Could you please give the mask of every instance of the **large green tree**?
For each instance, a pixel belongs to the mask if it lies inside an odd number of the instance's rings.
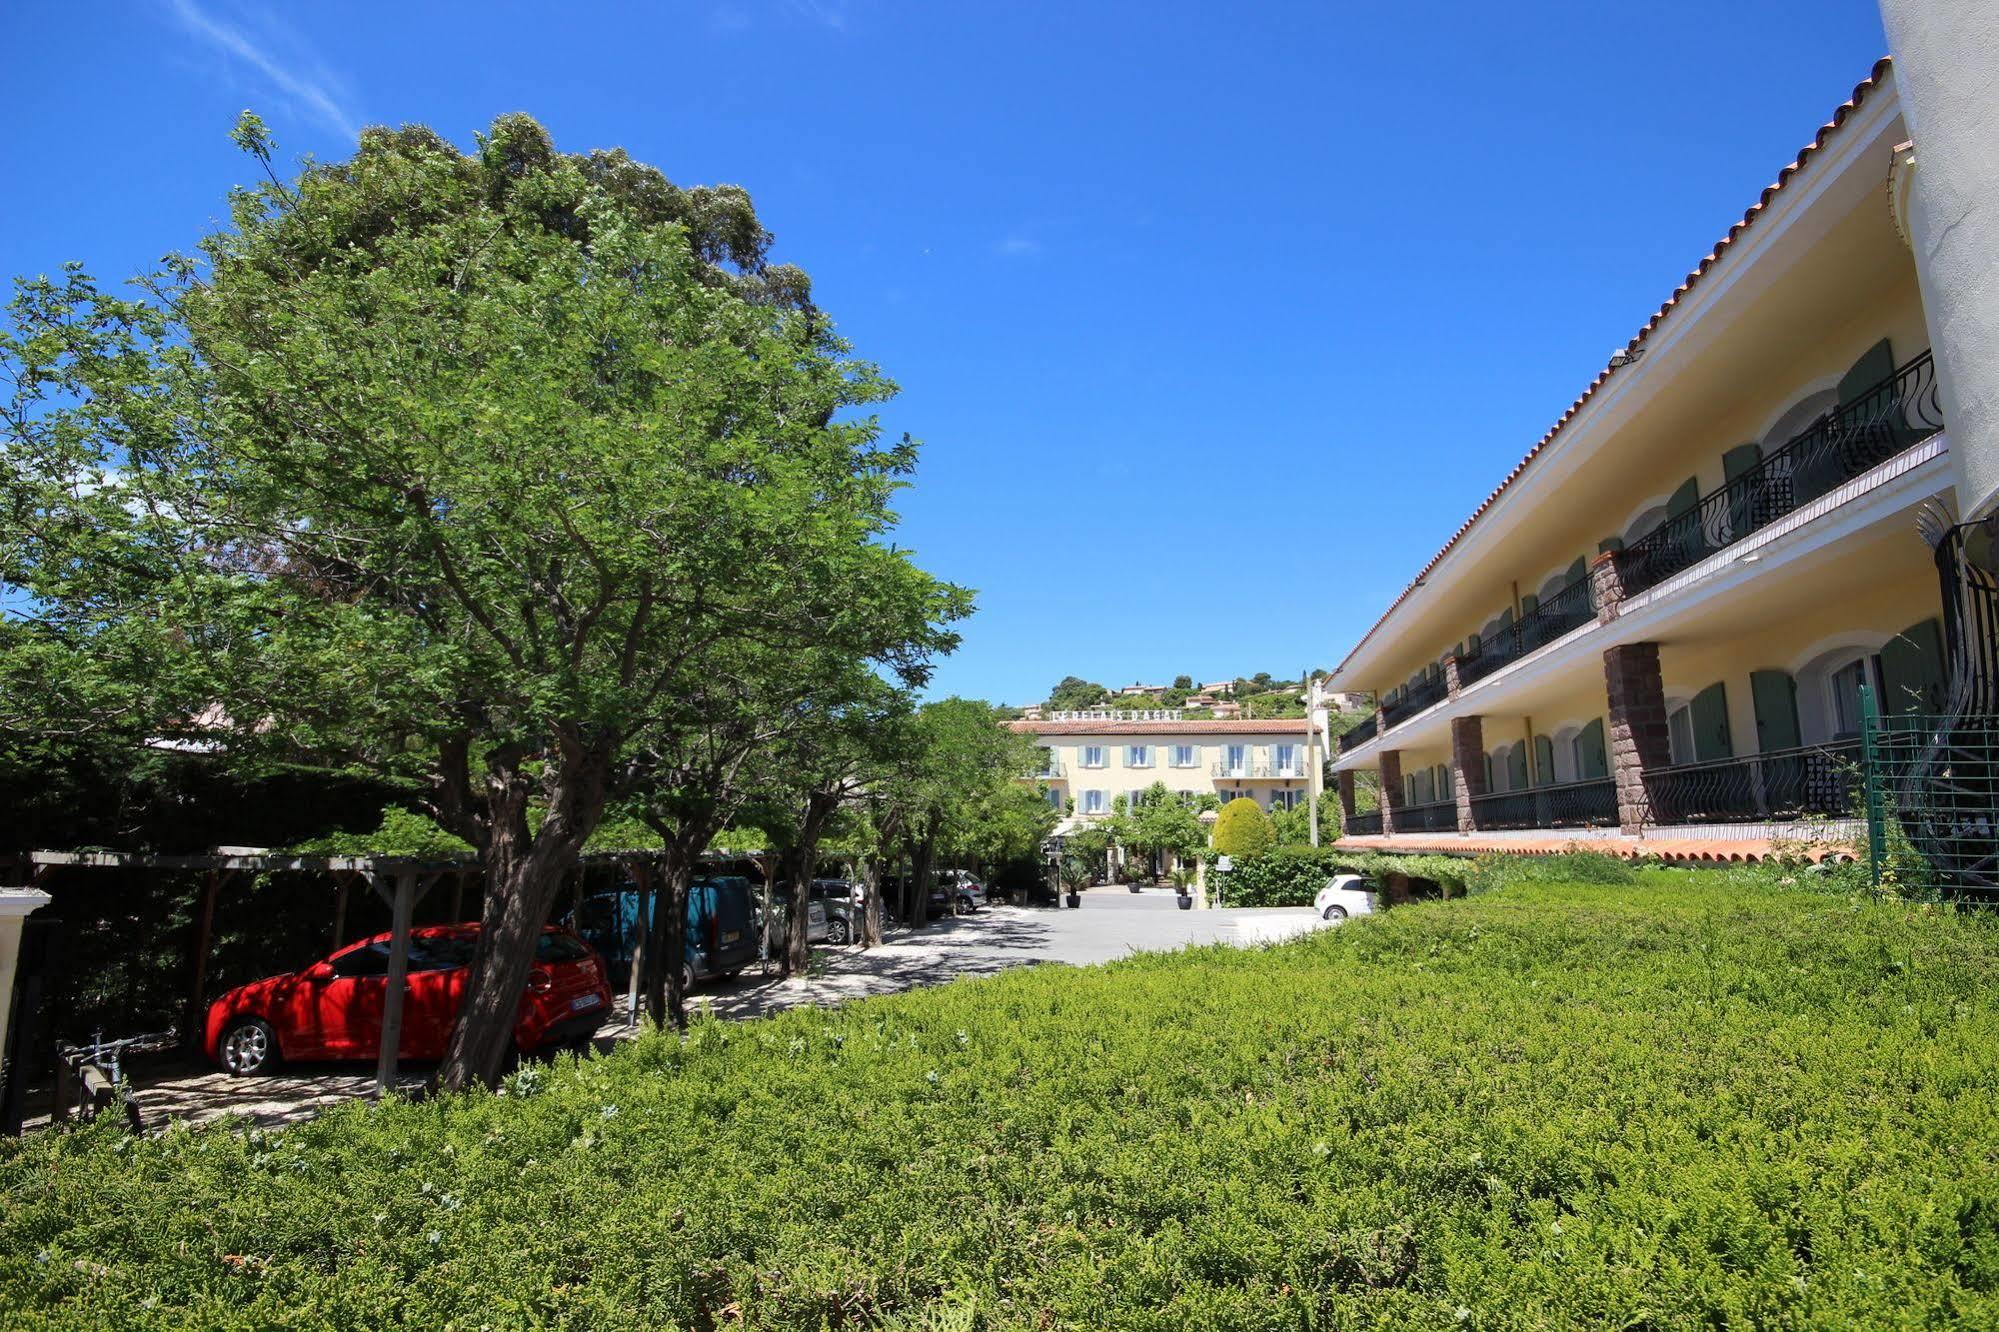
[[[811,646],[854,605],[911,596],[930,628],[872,655],[905,668],[946,643],[935,627],[963,605],[885,542],[892,496],[916,460],[910,441],[884,443],[866,409],[893,390],[814,310],[803,274],[767,261],[769,238],[741,189],[683,189],[621,153],[559,154],[537,122],[519,115],[499,119],[468,154],[424,128],[366,130],[354,157],[280,180],[259,124],[238,133],[271,178],[231,197],[230,224],[120,297],[74,270],[22,286],[0,354],[13,387],[1,500],[18,531],[0,577],[26,591],[33,631],[1,643],[10,653],[62,651],[76,707],[215,737],[239,754],[280,745],[416,780],[437,823],[477,849],[487,880],[480,944],[443,1077],[451,1085],[493,1077],[503,1060],[537,931],[605,807],[687,717],[676,697],[727,644],[752,641],[774,656]]]

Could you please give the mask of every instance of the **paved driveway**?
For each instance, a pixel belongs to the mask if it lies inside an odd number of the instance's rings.
[[[969,917],[940,920],[919,931],[897,931],[875,949],[827,948],[816,950],[810,974],[786,979],[749,972],[736,981],[697,990],[692,1001],[724,1018],[746,1018],[805,1004],[830,1004],[1039,963],[1096,964],[1144,951],[1160,951],[1213,942],[1256,944],[1294,936],[1322,926],[1310,908],[1179,911],[1171,889],[1151,889],[1135,895],[1124,889],[1097,888],[1083,893],[1081,909],[994,907]],[[372,1090],[372,1068],[353,1065],[288,1066],[272,1076],[238,1080],[205,1064],[159,1063],[134,1070],[143,1117],[150,1128],[171,1117],[201,1122],[234,1113],[270,1125],[309,1117],[328,1105]],[[621,996],[614,1016],[598,1034],[600,1047],[631,1035]],[[428,1067],[409,1069],[416,1078],[428,1075]]]

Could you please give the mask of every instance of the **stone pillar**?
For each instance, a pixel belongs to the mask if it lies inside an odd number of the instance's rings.
[[[1457,698],[1461,691],[1461,681],[1458,657],[1452,655],[1444,659],[1443,668],[1448,698],[1453,699]]]
[[[1460,833],[1467,834],[1476,830],[1474,799],[1485,794],[1484,754],[1481,716],[1454,718],[1451,724],[1452,746],[1452,763],[1457,772],[1454,786],[1457,808],[1457,823]]]
[[[1356,811],[1356,780],[1354,771],[1349,769],[1336,772],[1336,781],[1341,816],[1340,832],[1345,833]]]
[[[1999,500],[1999,262],[1999,125],[1999,7],[1988,0],[1880,0],[1903,113],[1913,138],[1913,149],[1897,155],[1896,218],[1913,251],[1938,378],[1939,402],[1949,434],[1959,513],[1964,521],[1986,516]]]
[[[1603,654],[1608,702],[1609,765],[1615,782],[1620,830],[1628,835],[1640,832],[1651,815],[1645,781],[1646,774],[1670,764],[1670,746],[1657,643],[1643,642],[1609,648]]]
[[[1625,596],[1621,563],[1622,551],[1604,551],[1594,558],[1589,567],[1592,598],[1596,606],[1599,623],[1607,624],[1616,618],[1620,612],[1621,603]]]
[[[1380,809],[1383,835],[1394,833],[1395,816],[1403,804],[1402,776],[1399,751],[1382,751],[1377,758],[1380,784]]]

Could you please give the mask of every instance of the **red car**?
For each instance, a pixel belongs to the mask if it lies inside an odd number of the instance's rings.
[[[374,1060],[379,1054],[391,936],[386,933],[348,946],[300,972],[267,978],[233,989],[211,1004],[205,1026],[205,1053],[232,1074],[247,1075],[269,1070],[279,1060]],[[543,932],[520,1006],[514,1038],[523,1053],[588,1039],[609,1012],[611,997],[602,965],[590,947],[570,931],[552,925]],[[477,924],[417,928],[411,932],[399,1057],[412,1060],[441,1060],[456,1020],[478,934]]]

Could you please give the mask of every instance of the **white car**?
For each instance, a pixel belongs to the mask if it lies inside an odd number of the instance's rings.
[[[1373,914],[1375,907],[1374,894],[1364,876],[1349,873],[1333,876],[1315,896],[1313,906],[1324,920],[1337,923],[1353,916]]]

